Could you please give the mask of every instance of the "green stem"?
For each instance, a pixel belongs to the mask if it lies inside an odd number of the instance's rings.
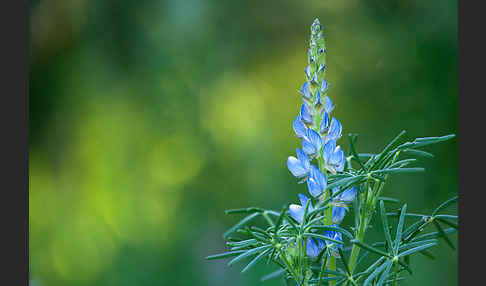
[[[354,244],[351,251],[349,263],[349,268],[352,275],[354,272],[354,268],[358,258],[358,256],[360,249],[356,244]],[[366,230],[366,226],[367,222],[363,215],[360,220],[360,225],[359,227],[357,236],[358,240],[363,241],[364,235]]]
[[[396,286],[397,284],[398,268],[398,261],[395,261],[395,267],[394,280],[393,285]]]
[[[296,282],[299,283],[299,278],[297,274],[293,268],[292,268],[285,255],[280,247],[278,249],[283,261],[285,261],[284,262],[293,276]]]

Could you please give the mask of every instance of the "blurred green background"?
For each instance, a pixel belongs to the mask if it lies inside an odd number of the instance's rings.
[[[275,268],[262,265],[243,275],[238,274],[243,265],[227,268],[224,261],[205,261],[204,257],[224,250],[223,232],[240,218],[224,215],[224,209],[251,206],[279,209],[284,203],[297,200],[297,192],[307,192],[286,169],[286,159],[300,143],[294,135],[291,125],[301,102],[298,90],[303,82],[310,25],[317,16],[324,27],[327,40],[329,94],[336,105],[334,113],[344,125],[344,133],[359,133],[358,152],[376,152],[404,128],[408,139],[457,133],[457,1],[431,0],[254,1],[201,1],[43,0],[32,1],[30,13],[31,41],[30,106],[30,265],[32,285],[52,286],[81,285],[258,285],[259,278]],[[430,212],[441,202],[457,193],[457,139],[426,148],[437,156],[433,159],[420,159],[428,172],[393,176],[384,193],[407,201],[411,212]],[[414,276],[401,285],[457,285],[457,253],[442,243],[433,251],[438,260],[432,262],[421,256],[412,259]],[[277,279],[261,285],[282,285]],[[348,150],[345,137],[339,142]]]

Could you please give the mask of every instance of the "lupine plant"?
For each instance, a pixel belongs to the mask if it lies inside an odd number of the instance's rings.
[[[303,102],[292,124],[295,135],[302,140],[301,148],[297,148],[295,156],[288,156],[287,166],[290,173],[307,186],[309,195],[298,194],[299,204],[287,204],[279,211],[254,207],[227,210],[226,214],[246,214],[244,218],[224,233],[229,252],[208,256],[208,260],[233,257],[227,265],[245,261],[246,265],[241,272],[246,272],[259,262],[274,263],[279,269],[262,277],[262,281],[280,277],[288,285],[395,285],[412,273],[411,256],[420,255],[434,259],[431,248],[437,245],[438,240],[444,240],[451,248],[456,249],[448,236],[457,230],[457,216],[441,213],[449,206],[457,201],[457,196],[442,203],[430,214],[407,213],[407,205],[396,199],[383,196],[384,187],[390,175],[424,171],[423,168],[408,166],[417,160],[411,156],[434,157],[431,153],[418,149],[424,146],[451,139],[454,135],[420,138],[404,142],[405,130],[399,134],[378,153],[358,153],[356,149],[357,134],[349,134],[347,156],[338,143],[342,136],[342,124],[332,113],[334,105],[328,95],[329,85],[327,81],[326,48],[322,27],[317,19],[312,23],[308,55],[308,65],[305,69],[305,81],[300,90]],[[382,241],[366,242],[366,233],[373,221],[384,232]],[[346,214],[354,217],[354,224],[347,226],[341,224]],[[249,225],[261,216],[266,225]]]

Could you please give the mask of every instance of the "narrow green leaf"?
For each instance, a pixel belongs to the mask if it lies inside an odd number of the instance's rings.
[[[437,213],[446,208],[457,201],[458,200],[458,196],[456,196],[446,201],[439,206],[432,214],[432,216],[435,216]]]
[[[456,215],[435,215],[436,218],[445,219],[447,219],[458,220],[458,216]]]
[[[424,157],[433,158],[434,156],[434,155],[428,152],[420,150],[412,149],[404,149],[403,152]]]
[[[358,163],[363,170],[366,170],[365,166],[364,166],[359,157],[359,156],[356,151],[354,145],[356,141],[356,135],[350,134],[348,136],[351,153],[353,156],[352,158]]]
[[[419,252],[421,254],[427,257],[432,260],[433,260],[437,259],[435,257],[430,251],[426,250],[423,250]]]
[[[450,234],[456,232],[456,229],[452,228],[446,228],[448,229],[443,229],[443,233],[438,231],[439,232],[433,232],[425,234],[422,235],[414,238],[410,241],[418,241],[426,239],[443,237],[444,234]]]
[[[239,229],[251,220],[260,215],[260,214],[258,211],[257,213],[253,213],[246,217],[236,224],[223,234],[223,237],[226,238],[233,233]]]
[[[424,172],[425,170],[426,169],[419,167],[416,167],[412,168],[392,168],[377,170],[370,172],[373,174],[382,174],[401,173],[405,173]]]
[[[225,210],[225,213],[228,214],[245,213],[263,212],[264,210],[260,208],[254,207],[249,207],[247,208],[243,208],[233,209]]]
[[[431,247],[436,245],[436,243],[430,243],[423,245],[410,249],[398,254],[398,256],[399,258],[407,255],[410,255],[414,253]]]
[[[426,222],[422,219],[421,219],[411,225],[403,232],[402,237],[406,238],[404,240],[404,241],[408,241],[412,238],[413,238],[412,234],[418,231],[419,231],[419,229],[423,227]]]
[[[441,218],[438,218],[436,217],[437,220],[451,227],[452,227],[457,230],[458,229],[458,225],[454,223]]]
[[[230,266],[239,261],[247,257],[257,253],[260,251],[267,250],[265,249],[272,247],[269,245],[265,245],[263,246],[251,249],[243,253],[231,260],[228,264],[228,266]]]
[[[448,237],[447,235],[442,228],[439,223],[435,220],[433,221],[436,227],[441,235],[450,247],[454,250],[455,250],[455,247],[452,242]]]
[[[386,268],[393,263],[390,261],[385,261],[382,265],[374,270],[368,277],[364,282],[364,286],[370,285],[370,284],[374,278],[378,275]]]
[[[350,241],[350,242],[357,245],[362,248],[368,251],[378,254],[382,256],[391,257],[391,255],[382,251],[367,244],[356,239],[354,239]]]
[[[408,159],[406,159],[398,161],[390,165],[388,168],[394,168],[396,167],[401,168],[413,162],[417,161],[416,159],[412,158]]]
[[[354,237],[351,233],[344,229],[340,227],[336,227],[320,225],[315,225],[311,227],[313,229],[318,228],[316,229],[329,230],[339,232],[350,239],[353,239]]]
[[[375,162],[372,167],[372,169],[379,164],[384,157],[387,153],[389,151],[390,151],[393,146],[406,132],[407,131],[403,130],[388,144],[378,156],[377,160]]]
[[[261,278],[260,281],[263,282],[271,279],[276,278],[280,276],[285,273],[285,269],[279,269],[266,275]]]
[[[338,240],[333,239],[323,235],[314,233],[304,233],[304,237],[312,237],[319,238],[325,240],[326,240],[337,243],[337,244],[341,245],[344,243]]]
[[[396,203],[401,203],[401,201],[400,200],[395,198],[387,197],[386,197],[381,196],[377,199],[385,202]]]
[[[377,284],[377,286],[382,286],[383,284],[383,283],[388,275],[389,272],[393,264],[391,263],[389,263],[385,268],[381,275],[379,280]]]
[[[260,260],[270,251],[273,250],[270,248],[263,251],[250,262],[241,272],[242,273],[246,272],[249,269],[254,265]]]
[[[338,251],[340,255],[341,261],[344,267],[344,268],[349,276],[350,277],[352,276],[351,272],[348,266],[344,253],[341,248],[338,247]]]
[[[319,274],[318,286],[321,286],[322,284],[323,279],[326,268],[328,256],[323,250],[324,255],[323,256],[323,260],[321,266],[321,268]],[[327,245],[326,248],[327,250]]]
[[[403,227],[405,219],[405,215],[407,207],[407,204],[404,204],[402,208],[401,213],[398,224],[396,233],[394,249],[394,254],[396,255],[398,252],[398,250],[402,236]]]
[[[327,186],[327,189],[332,189],[336,187],[346,186],[350,186],[359,182],[365,178],[367,177],[364,175],[357,175],[359,176],[354,176],[338,180],[338,181],[332,183]]]
[[[437,240],[435,239],[430,239],[426,240],[413,242],[411,242],[407,244],[403,245],[399,248],[399,252],[405,251],[405,250],[420,246],[427,244],[433,243],[437,243]]]
[[[242,253],[246,251],[247,250],[238,250],[236,251],[232,251],[219,254],[211,255],[206,257],[205,259],[208,260],[213,260],[225,258],[235,256]]]
[[[380,209],[382,224],[386,239],[386,240],[388,244],[388,249],[391,250],[393,249],[393,245],[390,233],[389,231],[390,231],[388,224],[386,213],[383,200],[380,200]]]

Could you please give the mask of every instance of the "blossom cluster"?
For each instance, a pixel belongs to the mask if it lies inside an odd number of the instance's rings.
[[[356,195],[357,191],[356,187],[345,190],[337,195],[339,188],[333,188],[331,193],[327,191],[327,173],[335,174],[344,171],[346,160],[344,152],[336,142],[342,137],[342,124],[337,118],[330,116],[335,106],[327,94],[329,87],[326,77],[326,50],[322,27],[317,18],[311,26],[310,46],[308,52],[308,65],[305,70],[306,79],[300,91],[303,102],[299,113],[293,121],[293,129],[297,137],[302,140],[302,147],[296,149],[297,157],[289,156],[287,160],[287,166],[290,172],[296,177],[307,183],[308,191],[313,198],[318,199],[331,198],[332,215],[331,226],[335,226],[343,220],[347,208],[346,204],[352,202]],[[339,245],[331,245],[326,239],[326,242],[316,238],[307,238],[307,256],[316,257],[327,244],[333,250]],[[293,204],[289,206],[289,213],[298,223],[302,223],[306,205],[310,199],[305,195],[299,194],[301,205]],[[338,241],[342,241],[342,233],[328,230],[323,235]],[[312,202],[309,202],[308,211],[313,211]],[[317,167],[313,162],[317,161]]]

